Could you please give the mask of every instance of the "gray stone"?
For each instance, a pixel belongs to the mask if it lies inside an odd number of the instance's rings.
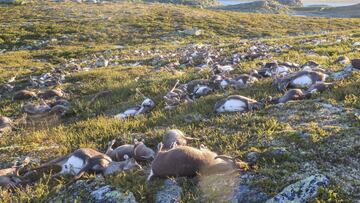
[[[268,197],[266,193],[262,192],[259,188],[251,186],[245,184],[241,184],[238,186],[239,187],[235,189],[233,198],[231,200],[232,203],[244,203],[242,202],[251,203],[264,202]]]
[[[285,154],[286,152],[287,154],[287,150],[284,148],[275,148],[271,153],[275,156],[280,156]]]
[[[329,179],[325,176],[320,174],[316,174],[304,179],[297,182],[284,188],[283,191],[278,194],[272,198],[266,201],[266,203],[283,203],[290,202],[297,203],[308,202],[318,194],[318,189],[321,187],[325,187],[330,184],[329,183]]]
[[[49,201],[52,202],[75,202],[75,200],[83,202],[109,203],[117,202],[126,203],[136,203],[134,195],[130,192],[124,193],[120,188],[116,188],[106,184],[103,177],[98,176],[94,179],[86,180],[80,180],[58,193],[54,198]]]
[[[202,34],[202,30],[195,28],[191,29],[187,29],[182,32],[187,35],[198,36]]]
[[[246,161],[249,163],[256,163],[257,160],[259,155],[258,156],[258,152],[249,152],[246,156]]]
[[[20,3],[22,2],[18,0],[0,0],[0,5],[1,3],[8,4],[14,4],[19,2]]]
[[[135,199],[132,193],[131,193],[128,195],[123,195],[125,194],[117,190],[113,190],[115,189],[108,185],[105,186],[101,187],[98,189],[91,192],[92,197],[96,200],[95,201],[100,203],[103,202],[113,202],[132,203],[136,203]]]
[[[156,194],[156,203],[176,203],[181,201],[181,194],[182,190],[180,186],[178,186],[175,180],[172,180],[168,179],[164,181],[164,185],[160,191]]]
[[[99,67],[107,67],[109,64],[109,60],[103,59],[98,59],[96,62],[96,66]]]

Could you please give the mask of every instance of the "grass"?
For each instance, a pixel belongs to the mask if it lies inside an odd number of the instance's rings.
[[[359,158],[356,152],[359,148],[354,141],[358,133],[359,120],[354,113],[360,108],[360,73],[353,73],[351,77],[338,81],[335,88],[318,96],[321,102],[342,107],[342,112],[331,112],[313,100],[290,103],[280,106],[269,106],[259,111],[240,114],[226,114],[218,116],[213,113],[213,107],[216,101],[230,94],[239,94],[259,100],[268,96],[277,96],[281,94],[272,88],[270,79],[263,80],[248,89],[220,91],[200,99],[192,104],[184,104],[172,111],[165,111],[162,97],[175,83],[177,79],[186,82],[195,79],[210,77],[210,72],[196,72],[192,66],[181,68],[179,75],[167,70],[157,71],[162,65],[151,62],[160,55],[164,55],[161,64],[179,60],[179,56],[169,54],[195,43],[210,44],[214,50],[222,50],[221,58],[248,49],[256,40],[274,46],[287,44],[293,47],[278,54],[272,53],[273,58],[243,61],[236,65],[235,73],[242,73],[258,67],[257,62],[276,60],[302,63],[313,59],[329,70],[341,70],[344,66],[332,63],[341,55],[359,59],[360,53],[352,47],[353,42],[360,41],[359,19],[336,19],[293,17],[282,15],[267,15],[205,10],[198,8],[160,4],[144,4],[128,3],[99,5],[67,3],[58,4],[44,3],[16,6],[0,5],[0,49],[9,50],[0,55],[0,84],[13,75],[18,75],[17,89],[23,88],[27,77],[47,72],[72,60],[93,60],[92,55],[111,57],[117,56],[118,65],[70,74],[61,86],[70,93],[71,109],[58,123],[44,122],[40,128],[27,126],[0,137],[0,168],[8,167],[16,158],[28,156],[44,161],[71,152],[80,147],[90,147],[104,151],[109,140],[116,138],[120,144],[129,143],[135,138],[144,138],[148,146],[155,148],[166,130],[172,128],[179,128],[190,136],[204,139],[190,144],[197,147],[202,143],[220,154],[240,155],[245,159],[247,153],[256,150],[260,155],[251,172],[259,179],[250,183],[258,186],[271,197],[289,184],[314,173],[324,173],[332,179],[331,186],[322,190],[316,201],[354,201],[356,192],[354,188],[360,181],[347,166],[356,170]],[[139,202],[154,201],[154,194],[162,184],[162,180],[146,183],[146,171],[133,171],[106,178],[107,183],[133,193]],[[23,189],[14,191],[0,190],[0,197],[4,202],[15,201],[49,201],[61,188],[63,183],[50,183],[45,176],[42,181]],[[114,120],[111,116],[142,101],[142,96],[136,93],[136,88],[156,102],[156,107],[150,114],[123,121]],[[205,189],[199,187],[203,180],[182,178],[178,181],[183,189],[182,196],[183,202],[194,202],[202,200]],[[11,101],[12,93],[3,93],[0,102],[0,115],[17,117],[20,113],[21,103]],[[98,91],[111,90],[110,96],[99,98],[92,106],[87,107],[88,102]],[[197,36],[181,35],[177,32],[194,27],[202,29],[204,34]],[[271,152],[280,147],[286,148],[287,154],[275,157]],[[185,121],[185,116],[201,116],[199,120],[190,123]],[[336,36],[346,36],[348,40],[334,44]],[[312,40],[327,39],[325,43],[316,45]],[[142,61],[141,66],[132,67],[127,64]],[[354,177],[354,183],[347,182],[347,177]],[[305,133],[309,135],[309,140],[300,136]],[[114,45],[123,45],[124,49],[117,49]],[[145,55],[137,54],[136,50],[144,51]],[[210,199],[219,198],[215,196],[206,196]],[[146,170],[150,163],[144,163]],[[315,53],[310,56],[307,51]]]

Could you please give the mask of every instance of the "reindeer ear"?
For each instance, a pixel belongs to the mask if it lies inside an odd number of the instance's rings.
[[[135,137],[134,142],[136,144],[139,142]]]

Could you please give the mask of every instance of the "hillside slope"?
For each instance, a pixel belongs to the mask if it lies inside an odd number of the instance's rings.
[[[328,17],[347,18],[360,18],[360,4],[354,4],[356,5],[337,7],[310,7],[298,8],[294,9],[295,13],[295,14],[299,15],[316,16]]]
[[[341,55],[353,59],[360,58],[359,46],[360,38],[359,19],[337,19],[294,17],[282,15],[249,14],[209,10],[184,6],[158,4],[112,3],[107,4],[44,3],[17,6],[11,5],[0,5],[0,115],[14,119],[12,131],[0,134],[0,168],[7,168],[30,159],[33,167],[79,148],[90,147],[105,153],[109,140],[117,139],[116,146],[143,138],[148,146],[155,150],[165,132],[171,128],[177,128],[185,132],[188,136],[201,139],[188,144],[196,148],[202,144],[217,153],[238,156],[249,164],[249,169],[240,173],[206,177],[177,178],[175,187],[172,182],[165,184],[165,193],[173,195],[183,202],[193,202],[250,201],[243,196],[264,201],[271,198],[293,183],[321,173],[326,182],[310,200],[322,202],[333,201],[354,202],[359,201],[360,167],[359,147],[360,107],[360,72],[355,70],[336,80],[331,76],[327,81],[337,83],[333,88],[305,100],[293,101],[283,104],[270,104],[260,109],[243,113],[216,114],[213,109],[216,102],[230,95],[238,94],[261,101],[270,96],[274,98],[284,94],[272,86],[272,78],[263,78],[248,87],[218,89],[189,103],[181,103],[172,110],[166,110],[164,97],[177,83],[184,84],[197,79],[212,79],[212,68],[227,66],[233,67],[232,76],[260,69],[265,63],[274,61],[304,64],[308,61],[315,61],[329,74],[343,70],[350,62],[339,63],[335,62]],[[87,175],[71,186],[67,186],[69,176],[51,180],[47,174],[28,186],[14,190],[0,189],[0,202],[34,202],[65,201],[96,202],[104,199],[104,193],[110,194],[106,198],[128,199],[139,202],[153,202],[158,198],[166,198],[158,192],[163,189],[164,179],[157,178],[150,182],[145,181],[149,172],[150,162],[141,162],[143,169],[136,169],[103,178]],[[25,89],[33,91],[37,94],[57,87],[64,91],[63,97],[71,103],[63,115],[47,113],[36,115],[24,115],[24,105],[28,103],[41,104],[41,100],[36,98],[20,101],[13,100],[16,92]],[[149,113],[124,120],[117,120],[114,116],[144,101],[143,95],[152,99],[157,105]]]

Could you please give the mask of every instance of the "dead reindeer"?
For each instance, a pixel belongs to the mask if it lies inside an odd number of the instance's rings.
[[[308,88],[312,85],[318,82],[325,82],[327,75],[321,72],[311,71],[301,71],[296,73],[288,75],[284,77],[277,78],[275,77],[273,82],[273,86],[274,86],[280,91],[284,91],[288,89],[289,87],[292,88]]]
[[[67,174],[74,176],[71,183],[79,179],[87,172],[91,172],[100,173],[104,175],[114,174],[114,173],[130,169],[135,167],[142,168],[134,159],[126,157],[125,161],[118,162],[114,161],[107,155],[90,148],[83,148],[79,149],[68,155],[60,157],[31,170],[22,176],[29,179],[35,175],[33,174],[38,174],[50,168],[57,172],[52,178]]]
[[[188,87],[185,83],[185,85],[181,85],[178,87],[177,87],[179,84],[179,80],[177,80],[177,81],[171,90],[164,96],[165,104],[166,104],[165,109],[173,109],[178,105],[182,103],[194,102],[193,101],[189,96],[188,93]]]
[[[323,82],[320,82],[316,83],[309,87],[310,88],[306,91],[308,94],[312,94],[324,92],[326,90],[331,88],[335,86],[335,83],[327,83]]]
[[[264,104],[253,99],[239,95],[231,95],[226,98],[219,101],[215,103],[214,110],[217,114],[227,112],[245,112],[250,111],[255,109],[259,109],[263,108]]]
[[[32,115],[41,114],[49,112],[51,109],[51,107],[43,100],[41,100],[39,104],[28,103],[22,106],[22,111],[25,113]]]
[[[234,77],[231,81],[231,85],[235,87],[236,89],[240,89],[248,87],[251,85],[252,85],[258,81],[258,78],[254,76],[253,75],[254,71],[250,74],[242,74]]]
[[[0,188],[12,188],[16,187],[22,183],[23,183],[23,180],[17,171],[19,169],[9,168],[7,169],[1,169],[0,172]],[[14,171],[11,170],[15,169],[14,170]]]
[[[196,138],[186,137],[184,133],[181,131],[177,129],[172,129],[168,131],[167,131],[162,140],[164,150],[165,149],[170,149],[175,142],[177,146],[182,146],[187,145],[187,141],[190,140],[200,140]]]
[[[144,99],[141,105],[134,106],[127,109],[122,113],[115,115],[114,118],[119,119],[124,119],[132,117],[134,117],[141,114],[145,114],[151,111],[155,106],[156,105],[154,101],[151,99],[145,96],[137,89],[136,90]]]
[[[60,89],[51,89],[53,90],[49,90],[39,94],[38,96],[43,99],[50,99],[55,97],[60,98],[64,97],[65,95],[64,91]]]
[[[25,100],[37,98],[37,94],[34,92],[27,90],[21,90],[19,91],[18,91],[14,94],[13,99],[14,101],[19,100]]]
[[[113,149],[112,147],[115,143],[116,141],[115,139],[111,141],[110,141],[108,145],[108,150],[107,148],[106,155],[107,155],[114,161],[122,161],[124,160],[124,156],[127,155],[129,157],[133,157],[134,145],[132,144],[126,144],[116,147],[118,148]]]
[[[272,99],[271,97],[268,98],[269,102],[270,103],[272,104],[285,103],[289,101],[297,100],[301,100],[310,98],[310,94],[300,89],[290,89],[281,97]]]
[[[241,169],[241,163],[235,159],[236,158],[231,159],[226,156],[220,156],[213,152],[207,149],[199,149],[187,146],[178,146],[166,151],[163,151],[163,145],[161,142],[159,145],[159,150],[153,162],[152,162],[150,175],[149,175],[147,180],[150,180],[153,176],[166,178],[167,177],[177,177],[186,176],[190,177],[195,176],[200,173],[208,175],[218,173],[222,173],[234,170],[238,170]]]
[[[14,167],[4,169],[0,169],[0,189],[1,187],[6,188],[13,188],[23,184],[27,182],[21,175],[24,171],[26,166],[30,163],[29,160],[25,160],[25,162],[18,166],[12,166]]]
[[[0,135],[2,135],[3,134],[11,131],[14,125],[12,120],[9,118],[4,116],[0,116]]]
[[[155,153],[152,149],[148,147],[144,144],[144,140],[140,141],[135,140],[135,143],[133,153],[133,158],[138,161],[145,161],[154,159],[155,155]]]

